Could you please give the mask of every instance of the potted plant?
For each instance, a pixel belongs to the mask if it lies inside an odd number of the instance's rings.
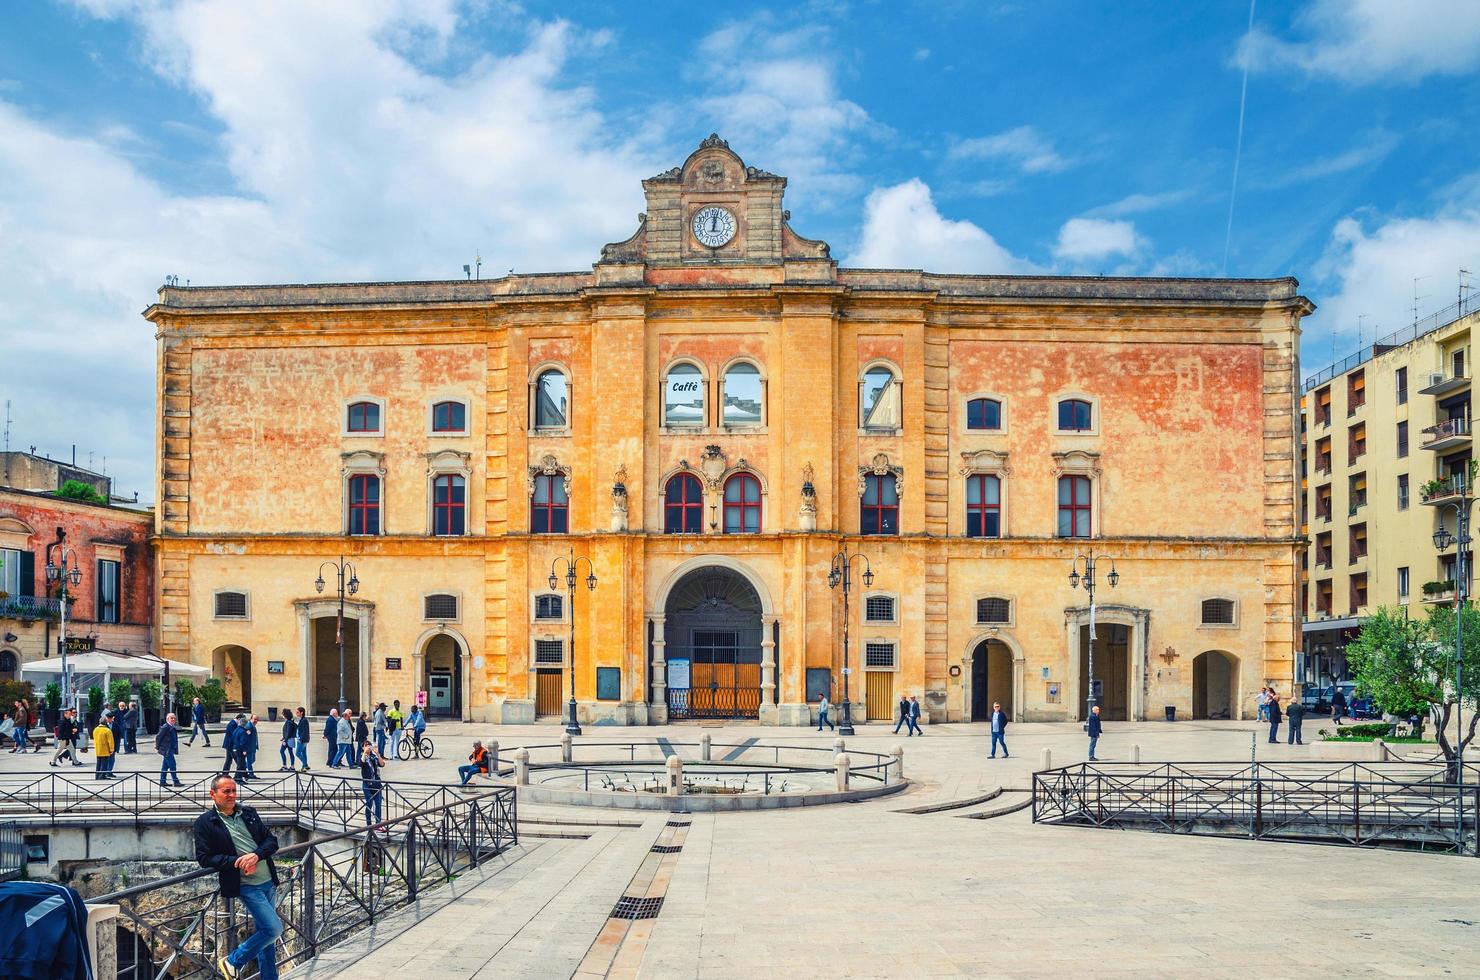
[[[220,721],[221,712],[227,697],[225,689],[219,680],[211,677],[201,688],[199,693],[205,710],[207,721],[211,723],[216,723]]]
[[[87,694],[86,726],[89,732],[97,726],[100,720],[105,700],[105,693],[102,688],[96,686],[88,687]]]
[[[119,678],[111,681],[107,690],[107,706],[116,709],[118,703],[122,702],[126,705],[134,698],[133,683],[126,679]]]
[[[188,716],[194,699],[200,695],[199,689],[190,679],[181,679],[175,683],[175,710],[181,717],[181,722],[188,722]]]
[[[163,686],[161,682],[151,679],[140,685],[139,692],[139,699],[143,712],[145,729],[150,735],[158,732],[161,720],[161,705],[163,698]]]
[[[43,725],[49,733],[55,730],[60,719],[61,709],[61,689],[59,683],[53,682],[47,684],[44,689]]]

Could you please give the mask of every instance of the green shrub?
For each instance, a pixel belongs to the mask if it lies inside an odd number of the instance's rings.
[[[44,689],[44,699],[46,708],[54,710],[61,708],[62,694],[60,684],[55,682],[47,684]]]
[[[163,699],[163,686],[161,682],[150,679],[141,684],[139,690],[139,698],[141,706],[145,708],[156,709],[160,707]]]
[[[129,680],[120,678],[112,680],[108,688],[107,695],[109,705],[116,707],[118,702],[128,703],[133,697],[133,685]]]
[[[55,496],[68,499],[97,503],[107,503],[106,499],[90,484],[76,479],[69,479],[55,492]]]
[[[175,683],[175,693],[176,703],[187,707],[191,704],[194,698],[200,696],[199,688],[189,679],[181,679]]]
[[[1339,727],[1335,733],[1337,738],[1380,738],[1389,736],[1393,729],[1393,725],[1386,723],[1362,723]]]
[[[88,687],[87,694],[88,713],[95,715],[101,715],[105,701],[105,693],[103,689],[96,686]]]
[[[200,689],[199,694],[203,704],[208,710],[219,711],[225,703],[227,696],[224,687],[218,679],[210,678]]]
[[[36,706],[34,690],[33,685],[29,682],[6,680],[0,680],[0,708],[9,711],[13,702],[24,700]]]

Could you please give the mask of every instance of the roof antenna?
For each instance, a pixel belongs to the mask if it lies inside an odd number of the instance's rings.
[[[471,269],[469,264],[463,264],[462,267],[466,279],[471,280]]]
[[[1432,277],[1426,275],[1413,277],[1413,304],[1412,306],[1413,322],[1416,327],[1418,320],[1418,305],[1420,300],[1427,297],[1427,295],[1421,296],[1418,293],[1418,284],[1420,281]]]
[[[1466,280],[1472,277],[1472,273],[1465,269],[1461,268],[1458,271],[1459,284],[1458,289],[1458,313],[1463,317],[1466,298],[1466,294],[1473,288]]]
[[[1369,315],[1365,314],[1362,314],[1358,316],[1358,342],[1357,346],[1360,354],[1363,344],[1363,325],[1362,321]]]

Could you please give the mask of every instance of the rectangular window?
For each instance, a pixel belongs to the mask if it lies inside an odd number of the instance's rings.
[[[1457,378],[1461,378],[1465,377],[1465,353],[1463,349],[1455,351],[1451,354],[1452,377]]]
[[[1365,423],[1359,423],[1349,428],[1349,462],[1353,462],[1366,454],[1366,428]]]
[[[443,475],[435,478],[433,485],[433,534],[440,536],[459,536],[465,534],[466,524],[466,481],[461,475]]]
[[[1367,556],[1367,526],[1364,522],[1351,526],[1349,534],[1349,563],[1353,563]]]
[[[13,549],[0,549],[0,592],[4,592],[8,597],[17,597],[21,595],[21,551]]]
[[[1367,576],[1364,572],[1352,576],[1350,588],[1350,608],[1352,613],[1356,614],[1367,605]]]
[[[1324,532],[1317,535],[1316,540],[1316,562],[1318,566],[1328,569],[1333,566],[1332,553],[1333,538],[1331,532]]]
[[[555,594],[541,594],[536,599],[535,620],[560,620],[563,615],[563,597]]]
[[[424,619],[431,620],[458,620],[458,596],[451,594],[432,594],[424,597]]]
[[[466,431],[466,407],[462,402],[448,401],[436,403],[433,407],[433,431],[439,433],[460,433]]]
[[[1011,620],[1011,609],[1010,600],[998,597],[989,597],[977,599],[977,608],[976,619],[978,624],[1008,624]]]
[[[1410,568],[1406,567],[1399,567],[1397,571],[1397,593],[1400,601],[1407,600],[1410,594]]]
[[[535,663],[539,665],[559,665],[563,663],[563,641],[559,640],[540,639],[535,641]]]
[[[1332,497],[1331,486],[1328,484],[1317,488],[1316,495],[1316,515],[1318,519],[1329,521],[1331,517],[1332,503]]]
[[[1395,370],[1396,401],[1398,405],[1403,405],[1407,403],[1408,399],[1408,373],[1406,367],[1400,367]]]
[[[1400,474],[1397,478],[1397,506],[1399,510],[1407,510],[1409,507],[1409,478],[1408,474]]]
[[[1330,386],[1318,390],[1316,397],[1316,420],[1318,425],[1329,425],[1332,417],[1331,404],[1332,400]]]
[[[1318,582],[1317,587],[1316,609],[1318,613],[1328,617],[1332,614],[1333,606],[1333,587],[1330,579]]]
[[[1355,372],[1348,377],[1348,416],[1352,415],[1365,404],[1365,370],[1360,370]]]
[[[619,667],[597,667],[597,700],[617,701],[621,700],[621,672]]]
[[[380,531],[380,481],[378,477],[369,475],[355,475],[349,479],[349,535],[378,535]]]
[[[988,474],[977,474],[968,477],[966,486],[967,496],[966,533],[968,537],[1001,537],[1001,492],[1000,477]]]
[[[557,475],[538,475],[536,479],[534,492],[531,499],[531,533],[565,534],[568,530],[568,498],[563,477]]]
[[[860,533],[864,535],[896,535],[899,531],[899,510],[896,478],[891,474],[886,475],[868,474],[865,478],[864,494],[861,500]]]
[[[865,644],[864,663],[864,668],[893,669],[896,665],[896,646],[891,643],[869,642]]]
[[[1318,473],[1330,473],[1332,466],[1332,441],[1330,435],[1317,440],[1316,449],[1316,469]]]
[[[1353,474],[1349,479],[1349,515],[1353,515],[1367,504],[1367,484],[1365,471],[1364,473]]]
[[[215,595],[215,619],[245,619],[247,615],[247,594],[242,592],[220,592]]]
[[[865,601],[865,622],[893,622],[895,618],[895,599],[890,596],[868,596]]]
[[[100,623],[120,623],[120,562],[106,559],[97,561],[97,606],[95,620]]]
[[[1058,514],[1057,533],[1059,537],[1077,537],[1087,538],[1091,536],[1091,483],[1089,478],[1084,476],[1063,476],[1058,479]]]
[[[1397,457],[1402,458],[1407,457],[1409,453],[1409,425],[1407,421],[1402,421],[1397,423]]]

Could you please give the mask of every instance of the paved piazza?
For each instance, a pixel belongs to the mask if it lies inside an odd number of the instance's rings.
[[[689,828],[666,827],[671,815],[588,809],[520,806],[525,842],[481,880],[472,875],[295,973],[299,976],[543,977],[978,976],[1476,976],[1480,950],[1480,862],[1438,855],[1034,826],[1025,811],[981,821],[957,816],[975,809],[918,815],[897,810],[1026,786],[1045,746],[1058,764],[1081,760],[1084,739],[1076,724],[1035,724],[1010,727],[1011,760],[988,761],[986,732],[981,725],[932,726],[925,737],[906,740],[877,725],[861,726],[851,745],[880,752],[904,744],[910,791],[867,803],[775,812],[691,815]],[[1250,723],[1112,724],[1101,747],[1106,759],[1124,758],[1137,742],[1144,760],[1247,759]],[[444,724],[433,725],[439,759],[391,766],[390,778],[445,781],[474,738],[497,738],[503,748],[558,740],[555,726],[496,727]],[[588,729],[584,743],[658,737],[689,742],[708,732],[718,744],[752,737],[798,744],[832,741],[809,730],[673,726],[646,730]],[[665,895],[659,917],[614,925],[607,919],[620,894]],[[1299,758],[1305,750],[1260,743],[1261,759]],[[122,756],[118,771],[150,767],[156,756]],[[181,768],[218,755],[187,748]],[[653,854],[654,843],[682,844],[675,854]],[[984,807],[998,807],[1026,797],[1009,793]],[[4,770],[19,768],[16,756],[0,756]],[[44,754],[24,764],[45,771]],[[576,828],[590,837],[560,837]]]

